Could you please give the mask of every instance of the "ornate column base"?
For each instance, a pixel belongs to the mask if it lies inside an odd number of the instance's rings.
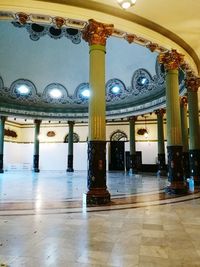
[[[39,171],[40,173],[39,166],[39,155],[34,155],[33,160],[33,168],[34,172],[38,173]]]
[[[185,179],[189,178],[190,176],[190,171],[189,156],[189,152],[184,152],[182,153],[183,163],[183,174]]]
[[[168,155],[168,179],[171,184],[166,188],[166,192],[168,193],[175,194],[186,194],[187,192],[187,186],[184,180],[183,173],[182,151],[182,146],[169,146],[167,147]]]
[[[67,172],[74,172],[73,165],[73,155],[68,155],[68,165]]]
[[[86,201],[87,205],[104,205],[110,203],[110,194],[106,188],[105,189],[99,188],[93,188],[95,189],[90,189],[86,194]]]
[[[167,174],[165,160],[165,153],[161,153],[159,154],[158,152],[158,170],[157,174],[161,176],[166,176]]]
[[[195,149],[193,150],[189,150],[189,155],[190,171],[190,177],[193,177],[194,181],[195,186],[196,185],[200,185],[200,149]]]
[[[0,154],[0,173],[4,173],[3,166],[3,154]]]
[[[130,154],[130,172],[133,174],[137,174],[138,173],[137,166],[137,155],[136,154],[132,154],[131,156]]]
[[[86,194],[86,200],[87,204],[92,205],[99,205],[106,204],[110,202],[110,194],[107,189],[106,182],[106,141],[89,141],[88,144],[88,191]]]

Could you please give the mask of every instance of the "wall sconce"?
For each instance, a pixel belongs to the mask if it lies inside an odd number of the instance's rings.
[[[117,1],[119,4],[123,9],[127,9],[134,5],[135,5],[136,1],[137,0],[117,0]]]

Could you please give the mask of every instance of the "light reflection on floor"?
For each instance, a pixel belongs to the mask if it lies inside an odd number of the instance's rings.
[[[42,200],[59,200],[82,199],[83,193],[87,191],[87,171],[75,171],[74,173],[70,173],[59,171],[46,171],[38,173],[28,172],[19,172],[6,172],[0,175],[0,195],[1,201],[17,201]],[[109,191],[113,197],[119,196],[123,196],[141,193],[157,192],[165,187],[167,183],[166,179],[150,175],[140,174],[132,175],[128,173],[120,172],[109,172],[107,175],[107,184]]]
[[[36,174],[29,172],[20,172],[12,173],[8,172],[0,176],[0,264],[6,264],[10,267],[55,267],[59,266],[66,267],[189,267],[200,267],[200,193],[183,196],[170,196],[165,194],[163,188],[167,183],[166,179],[150,175],[129,176],[122,173],[108,173],[108,186],[112,196],[112,201],[111,205],[99,207],[91,207],[87,208],[82,200],[83,193],[86,189],[86,172],[76,172],[72,174],[67,174],[63,172],[43,172]]]

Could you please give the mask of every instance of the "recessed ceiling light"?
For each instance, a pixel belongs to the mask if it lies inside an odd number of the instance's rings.
[[[17,89],[18,92],[22,95],[28,95],[30,91],[30,88],[26,85],[20,85]]]
[[[129,8],[136,3],[136,0],[117,0],[117,1],[122,8],[124,9],[128,9]]]
[[[120,89],[118,86],[114,86],[113,88],[112,86],[112,90],[111,88],[112,93],[116,94],[119,93]]]
[[[59,89],[55,88],[56,89],[51,89],[51,92],[50,90],[49,95],[53,98],[58,99],[62,97],[62,93]]]
[[[90,97],[90,93],[89,89],[86,89],[82,91],[81,94],[83,97],[88,98]]]

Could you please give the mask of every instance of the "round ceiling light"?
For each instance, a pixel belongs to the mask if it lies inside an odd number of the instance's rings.
[[[120,90],[121,89],[117,86],[113,86],[115,87],[112,87],[111,92],[115,94],[118,94]]]
[[[24,84],[20,85],[19,86],[17,89],[18,93],[22,95],[28,95],[30,91],[30,88],[26,85],[22,85]]]
[[[81,93],[82,96],[86,98],[89,98],[90,97],[90,93],[89,89],[84,89]]]
[[[51,89],[50,93],[49,91],[49,95],[52,97],[50,98],[58,99],[62,97],[62,93],[59,89],[55,88],[53,89]]]
[[[117,1],[119,4],[123,9],[127,9],[134,5],[136,2],[136,0],[117,0]]]

